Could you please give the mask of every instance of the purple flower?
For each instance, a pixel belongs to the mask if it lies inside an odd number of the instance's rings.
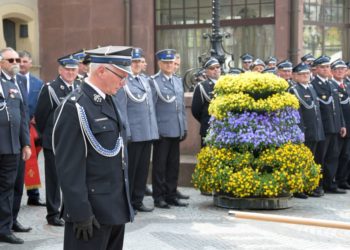
[[[265,147],[275,146],[277,147],[288,142],[297,143],[302,143],[304,140],[304,135],[297,124],[300,122],[300,116],[298,111],[291,108],[287,108],[280,111],[260,113],[254,112],[232,113],[228,113],[228,117],[222,120],[216,120],[213,116],[210,120],[210,127],[206,138],[206,142],[211,145],[222,148],[223,147],[229,147],[249,149],[253,150],[267,148]]]

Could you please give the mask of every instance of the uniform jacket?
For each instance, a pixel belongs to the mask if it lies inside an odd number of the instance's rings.
[[[187,122],[185,106],[184,101],[184,92],[182,82],[180,78],[173,76],[171,81],[171,83],[161,71],[151,77],[150,83],[154,97],[159,136],[164,137],[176,138],[177,137],[182,138],[187,132]]]
[[[347,131],[347,133],[346,137],[350,137],[350,82],[345,81],[343,82],[344,86],[344,88],[340,87],[338,83],[334,80],[333,81],[335,86],[338,86],[338,88],[340,100],[342,111],[344,118]]]
[[[58,105],[57,101],[61,103],[70,92],[68,88],[61,78],[58,76],[55,80],[44,85],[43,86],[40,92],[35,113],[34,112],[38,131],[42,134],[42,142],[43,148],[52,149],[52,138],[53,120],[53,116],[54,112]],[[57,97],[56,101],[55,98],[50,91],[50,87]],[[78,88],[78,83],[74,81],[75,88]]]
[[[341,127],[345,127],[344,119],[340,105],[339,95],[338,88],[332,81],[328,81],[324,83],[322,81],[317,75],[311,82],[318,96],[320,104],[320,108],[323,125],[325,134],[339,133]],[[334,101],[329,103],[330,97],[332,97]]]
[[[120,89],[115,97],[116,101],[119,103],[123,110],[122,115],[127,122],[127,133],[129,137],[132,142],[137,142],[154,140],[159,138],[158,129],[155,111],[155,107],[153,101],[152,91],[150,87],[148,79],[141,75],[137,77],[139,80],[130,75],[127,79],[126,85],[121,89]]]
[[[0,147],[0,154],[19,154],[24,146],[30,145],[29,134],[29,129],[28,124],[26,119],[25,108],[24,103],[22,97],[18,88],[13,82],[5,80],[6,79],[2,78],[0,80],[1,87],[0,100],[0,136],[1,140]]]
[[[115,157],[105,157],[98,153],[83,134],[77,114],[76,102],[85,109],[88,123],[94,136],[101,146],[107,149],[113,149],[120,134],[123,138],[125,143],[126,137],[125,128],[120,119],[115,107],[114,109],[91,87],[87,84],[83,83],[81,89],[76,90],[61,105],[55,112],[55,127],[53,133],[53,140],[56,164],[59,179],[63,195],[64,209],[63,213],[65,221],[76,222],[85,220],[94,215],[98,221],[102,224],[112,225],[123,224],[133,219],[134,213],[131,207],[130,202],[128,184],[127,164],[122,164],[122,150]],[[127,159],[126,150],[123,158]]]
[[[195,118],[200,124],[200,133],[201,137],[205,137],[207,133],[209,126],[210,114],[209,116],[208,110],[210,102],[213,97],[213,93],[215,84],[209,79],[206,80],[198,84],[195,88],[192,101],[192,113]]]
[[[28,105],[30,118],[32,118],[34,115],[37,104],[39,94],[41,89],[43,85],[43,81],[32,74],[30,72],[29,77],[29,84],[28,101]]]
[[[290,92],[296,96],[299,101],[300,105],[299,111],[301,119],[300,126],[301,130],[305,133],[305,141],[313,142],[317,142],[325,139],[324,131],[322,121],[319,105],[319,101],[318,101],[316,92],[310,84],[307,90],[299,83],[295,82],[295,84],[290,88]]]
[[[2,78],[11,82],[15,84],[20,91],[22,100],[24,105],[26,119],[29,125],[29,120],[30,118],[29,113],[28,98],[28,94],[26,89],[27,83],[27,81],[25,77],[19,74],[16,74],[16,81],[13,80],[15,79],[8,78],[10,77],[2,72],[4,71],[1,71],[1,78]]]

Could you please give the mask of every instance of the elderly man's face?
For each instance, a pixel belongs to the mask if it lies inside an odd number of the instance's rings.
[[[20,70],[20,66],[19,64],[21,60],[20,59],[17,52],[9,50],[10,51],[5,51],[2,56],[3,56],[3,58],[1,62],[1,67],[6,73],[12,77],[16,75],[19,71]]]
[[[63,80],[69,84],[73,84],[73,83],[76,78],[78,74],[78,68],[66,68],[62,66],[59,66],[59,73]]]
[[[292,70],[290,70],[278,69],[277,74],[280,77],[286,80],[288,80],[292,78]]]
[[[102,70],[103,76],[103,89],[101,89],[105,94],[112,95],[116,94],[118,90],[124,86],[126,78],[128,75],[126,72],[119,69],[115,67],[108,65],[107,66],[103,66]]]

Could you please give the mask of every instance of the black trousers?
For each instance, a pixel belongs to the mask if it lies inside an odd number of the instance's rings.
[[[24,185],[25,163],[25,162],[20,156],[18,165],[17,172],[14,189],[13,208],[12,212],[13,216],[13,222],[16,222],[18,214],[20,209],[21,201],[23,193]]]
[[[156,201],[168,199],[172,199],[176,197],[176,193],[178,178],[179,174],[180,154],[179,144],[180,142],[179,138],[162,138],[154,142],[153,155],[152,161],[153,163],[152,173],[152,177],[153,199]]]
[[[0,235],[10,234],[12,226],[13,220],[12,216],[13,202],[14,189],[15,181],[17,173],[18,163],[20,156],[19,154],[4,154],[0,156]]]
[[[339,138],[339,147],[340,153],[339,158],[338,169],[336,175],[336,181],[338,185],[346,184],[350,174],[350,137],[345,137],[347,138]]]
[[[119,225],[101,225],[100,229],[93,228],[93,237],[87,241],[81,240],[76,239],[73,229],[73,223],[65,222],[64,241],[64,250],[119,250],[123,249],[124,234],[125,228],[125,224]]]
[[[59,185],[57,172],[55,162],[55,158],[52,150],[44,148],[45,168],[45,180],[46,196],[47,220],[49,220],[53,218],[54,217],[59,216],[59,209],[61,204],[61,200],[60,187]]]
[[[339,150],[339,138],[338,134],[325,134],[325,140],[318,143],[316,150],[315,159],[316,163],[321,164],[322,168],[323,176],[322,184],[324,189],[329,190],[327,189],[332,189],[337,187],[335,180],[335,178],[338,166]]]
[[[306,146],[308,147],[314,156],[315,158],[315,155],[317,147],[318,142],[314,141],[306,141],[304,142],[305,146]]]
[[[128,145],[128,167],[129,185],[131,197],[131,204],[135,207],[141,206],[144,197],[147,180],[150,161],[151,150],[152,142],[150,141],[145,141],[143,142],[130,142]]]
[[[40,199],[40,195],[39,190],[38,188],[33,188],[35,189],[31,189],[27,190],[27,193],[28,199],[33,200],[38,200]]]

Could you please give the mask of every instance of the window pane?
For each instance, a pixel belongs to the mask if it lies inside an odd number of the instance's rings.
[[[171,24],[176,25],[176,24],[179,25],[184,24],[184,22],[183,9],[171,9]]]
[[[245,5],[234,5],[233,8],[233,19],[239,19],[246,18],[246,10]]]
[[[210,8],[199,8],[199,13],[200,11],[199,15],[200,23],[211,23],[212,14],[211,10],[211,6]]]
[[[274,4],[265,4],[261,6],[261,17],[274,17]]]
[[[260,16],[259,9],[259,5],[253,5],[249,4],[248,6],[247,4],[246,13],[246,17],[249,18],[255,18]]]
[[[173,0],[169,3],[171,3],[171,9],[176,8],[183,8],[183,0]]]
[[[168,9],[170,5],[169,6],[169,1],[171,0],[157,0],[156,3],[156,9]]]
[[[325,27],[324,49],[324,53],[332,57],[332,59],[338,59],[334,57],[339,57],[337,58],[341,57],[342,45],[342,29],[337,27]]]
[[[220,19],[223,20],[230,20],[231,18],[231,7],[229,6],[222,6],[220,10]]]
[[[198,5],[196,4],[198,4],[197,0],[185,0],[185,8],[193,7],[197,7]]]
[[[187,8],[189,9],[185,9],[185,20],[186,24],[197,24],[198,22],[198,9],[196,8]]]
[[[322,53],[322,31],[321,27],[313,25],[304,25],[303,35],[304,41],[304,53],[311,53],[316,57],[320,56]]]
[[[156,25],[169,25],[170,23],[170,19],[169,10],[157,10],[156,13]]]

